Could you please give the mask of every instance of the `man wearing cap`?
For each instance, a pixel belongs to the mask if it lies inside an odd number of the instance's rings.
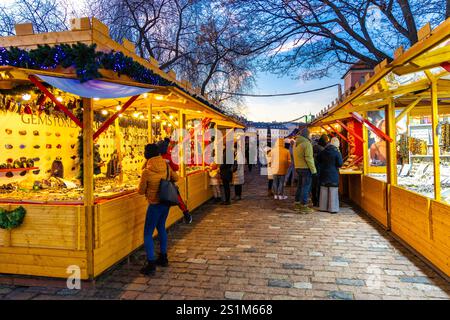
[[[310,134],[308,128],[305,126],[299,129],[300,133],[296,140],[296,145],[294,149],[294,160],[296,171],[298,175],[298,180],[297,189],[295,197],[295,210],[301,213],[311,213],[314,211],[307,206],[311,190],[312,176],[317,173],[314,161],[313,148],[309,138]]]

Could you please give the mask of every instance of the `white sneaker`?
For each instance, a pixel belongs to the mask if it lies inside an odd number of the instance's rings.
[[[277,200],[279,199],[278,195],[274,195],[274,199]]]

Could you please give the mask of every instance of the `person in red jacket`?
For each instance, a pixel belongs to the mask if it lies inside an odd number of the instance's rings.
[[[168,164],[173,171],[178,172],[179,170],[179,165],[173,162],[171,154],[170,142],[170,138],[164,138],[164,140],[158,142],[157,144],[159,148],[159,151],[163,159],[165,159]],[[178,200],[179,204],[178,205],[181,211],[183,212],[184,218],[185,223],[189,224],[192,223],[192,216],[189,212],[189,211],[180,194],[178,192]]]

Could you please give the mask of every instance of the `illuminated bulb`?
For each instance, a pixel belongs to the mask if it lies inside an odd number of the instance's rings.
[[[142,115],[141,114],[139,118],[142,119],[146,118]]]
[[[59,95],[56,99],[58,100],[56,101],[63,102],[63,98],[60,96]]]
[[[123,116],[123,114],[119,114],[118,118],[119,117],[122,118]]]
[[[202,112],[198,110],[195,112],[200,113]]]
[[[144,93],[143,96],[145,98],[149,97],[148,96],[148,93]]]
[[[107,115],[108,113],[108,111],[106,110],[102,110],[102,112],[100,112],[104,115]]]
[[[94,97],[93,100],[95,101],[99,101],[100,99],[96,97]]]
[[[174,117],[175,116],[171,115],[168,117],[172,120]]]
[[[158,115],[156,115],[155,118],[156,120],[160,120],[161,117]]]
[[[162,125],[166,125],[167,123],[168,122],[164,121],[163,120]]]
[[[179,125],[179,122],[177,121],[174,122],[176,123],[174,124]]]
[[[172,124],[169,123],[168,126],[171,127],[172,127]]]
[[[23,100],[25,101],[29,101],[31,99],[31,95],[29,94],[24,94],[22,97]]]
[[[122,105],[118,105],[116,108],[117,111],[120,111],[122,107],[120,106]]]
[[[156,98],[156,100],[163,100],[163,97],[159,95],[157,95]]]
[[[135,112],[134,114],[133,112],[133,117],[138,118],[140,114],[139,112]]]

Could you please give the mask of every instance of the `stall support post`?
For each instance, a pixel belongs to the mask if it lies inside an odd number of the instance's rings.
[[[387,188],[386,192],[387,222],[387,230],[391,230],[391,195],[391,187],[397,185],[397,159],[396,136],[396,127],[395,108],[395,104],[393,98],[391,98],[385,108],[385,112],[386,128],[387,134],[391,137],[392,141],[386,141],[387,145]]]
[[[153,143],[153,117],[152,115],[153,107],[151,102],[148,108],[148,143]]]
[[[121,153],[122,147],[122,137],[119,124],[119,118],[115,119],[115,145],[117,152],[117,160],[120,166],[119,181],[120,184],[124,183],[123,182],[123,176],[122,159],[122,151]]]
[[[185,163],[184,159],[185,155],[184,138],[184,133],[186,129],[185,119],[186,119],[185,115],[182,111],[181,108],[178,112],[179,129],[179,158],[180,174],[181,178],[186,176],[185,171]]]
[[[363,145],[363,175],[367,175],[369,172],[369,154],[368,131],[367,127],[363,125],[362,127],[363,139],[364,140]],[[367,115],[363,114],[364,117]]]
[[[385,108],[386,122],[386,128],[387,134],[391,137],[392,141],[387,141],[387,162],[388,160],[387,167],[387,183],[393,185],[397,185],[397,160],[396,137],[396,127],[395,108],[395,104],[392,98],[391,98]]]
[[[94,228],[93,224],[94,218],[93,216],[94,212],[94,176],[93,178],[94,171],[93,148],[94,141],[93,137],[94,133],[93,126],[93,98],[83,98],[83,165],[84,209],[85,207],[86,225],[86,239],[87,261],[87,269],[89,278],[93,279],[94,272],[93,249],[94,251],[93,238],[93,232]]]
[[[439,141],[438,128],[437,130],[439,120],[438,109],[438,89],[437,82],[434,77],[431,81],[431,96],[432,118],[433,156],[434,174],[434,183],[435,199],[440,202],[441,198],[441,192],[440,169],[440,150]]]

